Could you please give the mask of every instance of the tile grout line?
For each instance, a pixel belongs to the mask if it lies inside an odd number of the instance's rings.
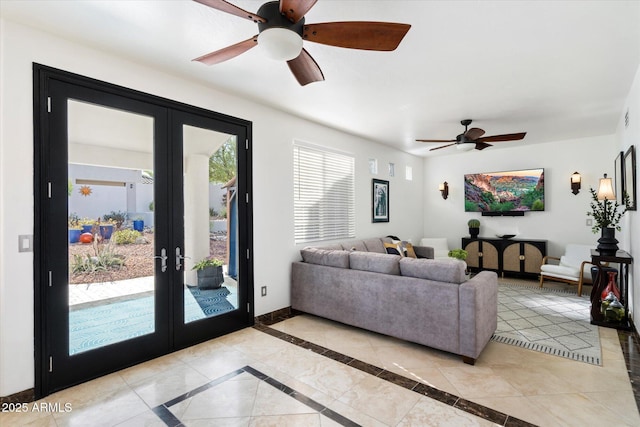
[[[281,331],[272,328],[264,324],[257,324],[252,327],[257,330],[289,343],[312,351],[316,353],[376,377],[447,405],[503,426],[516,426],[523,427],[535,425],[517,418],[467,400],[455,395],[442,391],[430,386],[402,376],[393,372],[375,366],[302,339]],[[380,370],[377,374],[370,371]]]
[[[216,386],[224,383],[243,373],[249,374],[253,376],[258,380],[263,382],[275,388],[290,397],[303,404],[311,409],[345,427],[360,427],[360,425],[342,415],[319,403],[294,389],[246,364],[243,368],[238,369],[204,384],[152,408],[151,409],[156,416],[169,427],[179,427],[184,425],[168,408],[195,396]],[[254,397],[254,406],[255,404],[255,395]]]

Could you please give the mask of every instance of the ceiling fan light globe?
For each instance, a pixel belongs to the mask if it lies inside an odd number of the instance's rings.
[[[303,45],[303,41],[300,35],[288,29],[275,27],[267,29],[261,32],[258,37],[258,44],[261,50],[271,59],[287,61],[296,58],[300,55]]]
[[[462,151],[470,151],[474,149],[475,147],[475,143],[460,143],[456,145],[457,150]]]

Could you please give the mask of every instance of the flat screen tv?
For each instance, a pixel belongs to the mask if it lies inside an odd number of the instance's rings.
[[[464,178],[465,212],[509,213],[522,213],[526,211],[544,211],[544,169],[534,169],[486,173],[466,174]]]

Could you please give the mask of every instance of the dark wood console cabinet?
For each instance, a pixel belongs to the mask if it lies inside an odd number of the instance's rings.
[[[504,277],[505,273],[519,276],[538,277],[542,260],[547,253],[547,240],[527,240],[492,238],[462,238],[462,248],[469,252],[466,261],[469,269],[473,272],[484,270],[492,270]]]

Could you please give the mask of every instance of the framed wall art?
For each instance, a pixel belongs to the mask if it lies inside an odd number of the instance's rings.
[[[624,188],[624,192],[628,197],[627,205],[626,206],[628,210],[637,210],[636,174],[636,161],[635,146],[631,145],[624,155],[624,172],[623,176]]]
[[[389,181],[376,179],[372,179],[372,222],[389,222]]]
[[[624,184],[624,152],[620,151],[614,162],[614,190],[616,195],[616,199],[618,203],[622,205],[624,202],[625,185]]]

